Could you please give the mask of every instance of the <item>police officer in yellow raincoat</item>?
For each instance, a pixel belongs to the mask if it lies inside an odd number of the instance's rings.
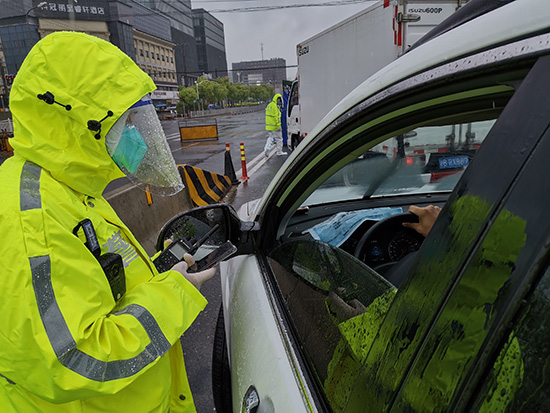
[[[265,156],[267,157],[270,149],[275,145],[277,150],[277,155],[281,156],[288,154],[282,150],[283,146],[283,142],[281,132],[281,112],[283,103],[281,94],[275,94],[271,102],[267,106],[265,115],[266,129],[268,132],[268,136],[264,150]]]
[[[173,194],[184,188],[148,94],[155,89],[154,83],[131,59],[110,43],[81,33],[58,32],[45,37],[29,53],[14,81],[10,102],[14,121],[13,156],[0,167],[0,255],[3,259],[0,298],[3,311],[0,320],[0,403],[2,412],[174,412],[195,410],[185,371],[179,338],[207,303],[196,287],[215,272],[187,274],[187,264],[179,263],[177,269],[159,274],[145,251],[102,196],[109,181],[125,176],[137,184],[149,186],[154,193]],[[123,277],[109,280],[106,274],[122,274],[108,260],[114,257],[124,266]]]

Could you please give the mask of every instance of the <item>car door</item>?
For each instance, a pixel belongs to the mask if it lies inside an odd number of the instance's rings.
[[[534,65],[500,116],[475,159],[455,189],[411,268],[404,284],[397,295],[363,364],[363,370],[347,406],[348,411],[357,411],[358,406],[371,405],[375,410],[410,411],[471,410],[473,406],[486,411],[503,411],[513,401],[516,406],[539,406],[544,403],[545,391],[538,395],[544,399],[533,399],[530,392],[545,384],[543,355],[539,353],[537,358],[525,357],[525,342],[518,343],[513,326],[522,316],[518,311],[525,305],[524,301],[547,269],[549,228],[544,212],[549,199],[547,188],[535,183],[534,178],[544,170],[549,146],[550,84],[546,75],[550,67],[550,59],[544,56]],[[480,392],[477,380],[486,380],[486,373],[494,376]],[[503,359],[509,371],[503,372]]]
[[[262,226],[255,255],[231,260],[224,290],[229,291],[223,307],[227,315],[234,409],[239,408],[249,389],[254,388],[261,403],[271,411],[364,411],[366,405],[374,411],[415,408],[404,395],[414,381],[411,376],[422,352],[456,283],[460,281],[470,259],[487,238],[485,233],[491,226],[499,205],[538,139],[529,133],[517,140],[506,127],[493,128],[488,137],[494,149],[504,142],[516,145],[507,148],[509,156],[497,160],[507,167],[495,172],[495,185],[479,184],[483,191],[470,182],[476,170],[469,167],[444,209],[444,214],[424,244],[403,285],[398,291],[384,283],[379,276],[337,250],[329,248],[302,248],[289,230],[297,217],[314,211],[300,209],[301,204],[317,187],[359,156],[388,137],[398,136],[416,127],[499,118],[509,110],[512,122],[516,113],[510,105],[517,97],[539,54],[549,52],[544,46],[525,52],[531,41],[524,41],[496,51],[490,50],[408,78],[367,99],[341,116],[316,137],[281,176],[258,215]],[[323,207],[318,210],[380,206],[393,202],[405,205],[413,201],[427,203],[436,198],[430,194],[402,199],[364,199]],[[443,398],[432,402],[437,406],[458,402],[455,390],[463,387],[479,354],[473,348],[469,366],[464,367],[447,387]],[[495,154],[490,151],[472,162],[488,179]],[[376,296],[340,294],[343,288],[366,291],[376,287]],[[339,276],[328,280],[322,276],[332,264]],[[461,321],[451,322],[450,331],[461,336]],[[433,261],[433,256],[444,257],[447,252],[450,258]],[[442,236],[434,242],[435,233]],[[454,221],[444,218],[458,216]],[[434,271],[440,276],[434,280]]]

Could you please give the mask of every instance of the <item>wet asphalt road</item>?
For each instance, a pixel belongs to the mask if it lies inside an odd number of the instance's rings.
[[[270,181],[288,156],[277,157],[273,150],[266,160],[263,151],[267,136],[265,129],[265,119],[263,110],[256,112],[230,116],[222,116],[215,118],[217,122],[219,139],[199,142],[188,142],[182,143],[179,137],[178,123],[185,125],[182,121],[164,121],[163,125],[173,154],[177,164],[188,164],[215,173],[224,174],[226,142],[230,144],[231,156],[237,179],[242,177],[242,165],[240,153],[240,143],[244,144],[247,175],[249,179],[237,187],[224,202],[230,203],[237,209],[244,203],[262,196]],[[213,119],[205,119],[206,123]]]

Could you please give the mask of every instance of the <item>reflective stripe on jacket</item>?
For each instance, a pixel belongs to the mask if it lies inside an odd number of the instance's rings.
[[[109,43],[84,34],[59,32],[47,36],[32,49],[22,66],[12,88],[11,103],[14,120],[13,156],[0,167],[0,232],[0,253],[4,261],[0,295],[5,315],[0,320],[0,405],[3,411],[82,412],[133,411],[138,412],[195,411],[187,380],[179,338],[207,303],[204,297],[179,273],[171,271],[159,274],[144,250],[101,194],[110,180],[123,175],[106,152],[104,135],[125,110],[155,87],[152,81],[126,55]],[[126,294],[115,303],[109,283],[99,263],[73,230],[83,219],[89,219],[94,226],[102,253],[115,252],[121,255],[125,268]],[[109,110],[115,114],[102,122],[101,139],[96,139],[86,125],[87,119],[101,120]],[[35,96],[50,91],[60,103],[73,106],[70,111],[59,105],[48,105]],[[77,61],[67,58],[79,54],[84,57]]]
[[[277,105],[277,99],[279,98],[282,100],[281,94],[275,94],[271,102],[267,105],[266,110],[266,117],[265,115],[266,123],[266,130],[270,131],[277,130],[281,127],[281,112]]]

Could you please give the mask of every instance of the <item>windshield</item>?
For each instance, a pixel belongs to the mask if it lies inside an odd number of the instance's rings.
[[[469,163],[496,120],[473,122],[473,123],[423,127],[417,128],[406,133],[392,137],[376,145],[345,166],[320,185],[306,200],[302,205],[307,206],[339,201],[419,193],[451,192]]]

